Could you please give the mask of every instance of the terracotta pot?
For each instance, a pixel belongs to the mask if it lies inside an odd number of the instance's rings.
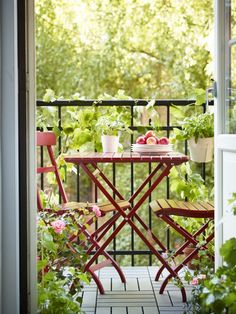
[[[198,254],[195,254],[193,258],[187,263],[187,267],[191,270],[195,270],[197,267],[196,265],[192,264],[193,259],[197,259],[198,261],[199,257]],[[193,252],[194,249],[195,251],[195,248],[191,246],[187,246],[189,247],[186,247],[183,251],[185,258]]]

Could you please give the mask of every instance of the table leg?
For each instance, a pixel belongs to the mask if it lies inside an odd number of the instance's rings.
[[[159,163],[152,171],[149,175],[138,188],[135,192],[131,197],[129,200],[129,202],[133,202],[134,200],[139,194],[142,190],[151,180],[158,171],[162,168],[163,168],[163,165]]]
[[[127,216],[125,213],[116,202],[103,186],[93,173],[89,169],[85,163],[80,165],[96,185],[107,198],[113,205],[124,219],[112,234],[108,238],[99,248],[95,254],[87,264],[85,269],[88,269],[96,259],[106,248],[109,244],[120,231],[126,223],[129,223],[131,227],[139,236],[169,272],[171,276],[176,278],[180,280],[177,273],[173,270],[161,255],[149,241],[147,240],[139,229],[133,222],[131,219],[135,214],[136,217],[142,225],[147,227],[142,220],[136,213],[138,209],[162,180],[162,179],[168,175],[173,165],[171,164],[166,165],[159,176],[154,181],[148,189],[135,205],[130,211]],[[133,200],[139,193],[147,183],[151,180],[154,175],[152,172],[148,177],[141,185],[138,190],[129,200]],[[112,189],[115,188],[101,171],[100,175],[103,179]],[[181,290],[183,302],[187,301],[186,300],[186,293],[184,287],[182,287]],[[162,167],[159,164],[154,170],[155,173]],[[110,227],[114,224],[108,226],[110,230]]]
[[[98,167],[96,163],[91,163],[91,164],[94,168],[94,169],[99,171],[99,174],[100,176],[104,181],[111,189],[114,194],[121,200],[124,200],[123,196],[120,193],[117,189],[111,182],[104,174],[100,168]]]
[[[101,183],[97,178],[90,170],[87,165],[88,164],[81,163],[80,165],[87,174],[91,179],[104,195],[107,199],[115,208],[120,214],[121,216],[126,217],[126,214],[109,193],[107,190]]]
[[[129,218],[131,218],[138,209],[151,194],[153,191],[160,183],[164,177],[168,176],[169,173],[171,168],[172,168],[172,165],[168,165],[168,167],[167,165],[158,177],[157,177],[148,189],[144,194],[138,201],[130,211],[128,215],[126,216]]]
[[[93,258],[90,262],[91,263],[98,257],[102,250],[104,250],[106,247],[113,239],[121,229],[122,229],[126,222],[130,218],[135,214],[137,210],[151,193],[155,188],[161,181],[162,179],[168,175],[172,165],[165,166],[158,178],[155,180],[149,188],[140,199],[130,212],[129,212],[127,216],[125,213],[119,206],[112,197],[97,179],[95,176],[89,169],[86,164],[81,164],[81,166],[84,170],[95,183],[107,198],[124,218],[124,220],[111,235],[105,242],[102,246],[96,253]],[[158,165],[155,170],[158,169],[158,171],[161,167]],[[149,182],[151,177],[149,175],[149,180],[145,182]],[[141,220],[140,216],[139,218],[139,222]]]

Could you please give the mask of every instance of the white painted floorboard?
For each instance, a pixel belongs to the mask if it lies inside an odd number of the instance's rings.
[[[186,304],[182,302],[182,298],[179,288],[172,283],[168,284],[164,294],[159,295],[160,282],[155,282],[154,280],[157,269],[156,265],[151,267],[121,267],[124,273],[127,281],[125,284],[121,283],[120,279],[115,270],[111,267],[107,267],[99,271],[98,274],[103,284],[105,291],[105,295],[100,295],[94,282],[91,282],[90,285],[86,285],[83,290],[83,297],[82,310],[87,314],[170,314],[179,314],[186,313]],[[191,296],[191,287],[186,285],[185,287],[188,296]]]

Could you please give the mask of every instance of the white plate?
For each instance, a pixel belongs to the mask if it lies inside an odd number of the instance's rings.
[[[161,153],[165,153],[173,151],[173,146],[172,144],[162,145],[154,144],[156,145],[139,144],[132,144],[131,146],[131,150],[134,152],[145,152],[154,153],[152,152]]]
[[[132,152],[137,153],[141,155],[148,155],[146,156],[150,155],[154,155],[152,156],[157,155],[166,155],[172,152],[167,151],[169,152],[161,151],[163,152],[146,152],[138,151],[134,151]]]
[[[172,150],[172,147],[157,148],[152,147],[154,148],[147,148],[143,147],[141,148],[137,147],[139,148],[135,147],[133,147],[131,148],[136,150],[140,150],[144,151],[142,150],[149,151],[163,151]]]
[[[168,144],[164,145],[163,143],[163,145],[159,144],[150,145],[146,144],[132,144],[131,146],[135,148],[150,149],[158,149],[156,150],[160,149],[164,149],[168,148],[168,149],[173,147],[173,144]]]

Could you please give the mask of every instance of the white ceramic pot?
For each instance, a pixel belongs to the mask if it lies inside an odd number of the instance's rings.
[[[119,137],[117,136],[106,135],[102,135],[101,139],[102,141],[103,152],[116,152],[118,151],[119,141]]]
[[[193,161],[201,163],[202,162],[208,162],[212,161],[213,157],[214,143],[214,139],[213,137],[209,138],[199,138],[196,144],[194,137],[188,141],[190,152],[190,159]]]

